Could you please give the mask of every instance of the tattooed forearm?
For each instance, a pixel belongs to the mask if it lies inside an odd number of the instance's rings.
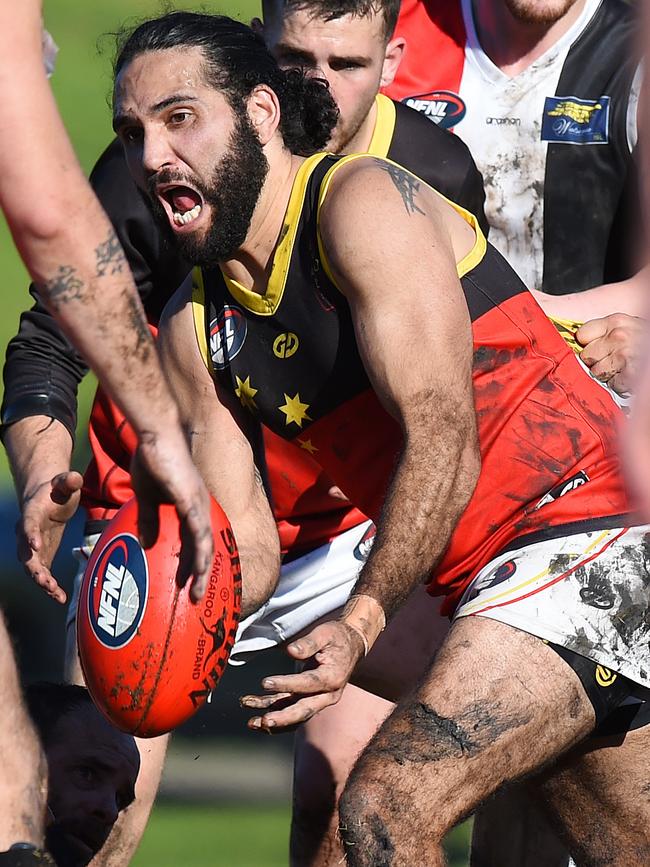
[[[424,215],[425,211],[418,207],[415,201],[416,197],[421,185],[419,180],[408,172],[398,166],[392,164],[381,162],[376,163],[388,174],[402,197],[407,213],[412,214],[417,212]]]
[[[146,360],[149,356],[153,343],[152,335],[147,324],[142,306],[137,295],[133,294],[130,290],[125,290],[124,294],[128,310],[129,323],[136,337],[136,350],[140,360]]]
[[[111,229],[106,241],[100,244],[95,250],[97,269],[96,273],[97,277],[102,277],[108,274],[113,275],[123,272],[127,265],[123,251],[115,232]]]
[[[84,297],[84,282],[77,276],[77,272],[74,267],[68,265],[59,267],[55,276],[41,284],[41,293],[46,301],[58,312],[68,301],[81,301]]]

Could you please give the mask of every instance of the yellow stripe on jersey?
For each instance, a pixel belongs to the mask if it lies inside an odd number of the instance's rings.
[[[293,183],[289,201],[284,219],[279,242],[274,255],[266,292],[262,295],[245,287],[238,282],[223,274],[224,281],[231,296],[248,310],[262,316],[271,316],[275,314],[282,300],[294,245],[304,201],[308,181],[315,167],[327,154],[317,153],[306,159],[299,168]]]
[[[375,156],[386,158],[393,138],[396,121],[396,112],[395,105],[392,100],[382,94],[377,94],[375,101],[377,113],[372,138],[367,152]]]
[[[459,278],[470,272],[484,257],[487,247],[486,240],[475,216],[463,208],[447,198],[402,166],[389,159],[383,158],[384,162],[396,166],[416,178],[421,183],[428,187],[447,203],[471,226],[475,233],[475,242],[471,250],[456,265]],[[335,172],[343,166],[359,158],[367,158],[368,154],[353,154],[343,157],[329,169],[323,179],[319,194],[317,224],[320,228],[320,216],[322,205],[326,197]],[[330,280],[336,285],[322,242],[319,227],[318,232],[318,245],[321,262],[324,270]]]
[[[557,318],[552,316],[548,316],[549,320],[556,328],[564,340],[575,353],[579,355],[583,348],[577,341],[575,336],[577,331],[583,323],[565,319]]]
[[[199,351],[206,367],[211,375],[214,373],[209,355],[206,334],[207,325],[205,312],[206,308],[205,293],[202,273],[200,267],[195,267],[192,272],[192,308],[194,325]]]

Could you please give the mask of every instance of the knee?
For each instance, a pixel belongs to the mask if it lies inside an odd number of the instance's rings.
[[[355,775],[349,782],[339,799],[339,829],[347,864],[351,867],[386,867],[391,864],[394,851],[394,845],[387,824],[387,815],[385,807],[385,795],[380,786],[373,785],[363,779],[363,775]]]
[[[416,815],[417,811],[412,798],[412,786],[398,774],[390,773],[388,768],[370,758],[368,761],[362,761],[352,774],[339,800],[339,829],[347,864],[351,867],[387,867],[392,864],[397,847],[403,847],[403,829],[414,822],[419,825]]]

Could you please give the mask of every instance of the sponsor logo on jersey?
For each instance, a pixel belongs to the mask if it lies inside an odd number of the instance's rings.
[[[575,475],[553,487],[537,504],[533,510],[537,510],[545,505],[556,500],[588,482],[589,478],[584,471],[579,471]]]
[[[517,125],[517,126],[521,125],[521,119],[517,117],[499,117],[487,116],[485,122],[488,125]]]
[[[88,613],[91,626],[96,637],[106,647],[116,649],[123,647],[133,638],[141,622],[145,610],[148,592],[148,566],[145,554],[135,536],[125,533],[115,537],[108,542],[97,559],[91,575],[88,597]]]
[[[608,143],[610,97],[605,95],[596,100],[586,100],[573,97],[546,97],[542,121],[541,140],[549,142],[584,145]]]
[[[376,529],[374,524],[370,524],[364,533],[362,537],[356,546],[353,553],[355,558],[363,563],[366,562],[375,539]]]
[[[210,324],[209,350],[212,361],[217,369],[222,370],[230,364],[231,360],[235,358],[242,348],[247,335],[247,320],[240,309],[226,305],[217,319],[213,320]]]
[[[296,334],[292,332],[288,332],[279,334],[274,341],[273,346],[273,351],[275,356],[282,359],[288,358],[294,355],[298,349],[299,345],[299,340]]]
[[[466,105],[460,96],[452,91],[442,90],[433,91],[404,98],[402,102],[421,113],[438,125],[446,129],[450,129],[462,121],[466,113]]]

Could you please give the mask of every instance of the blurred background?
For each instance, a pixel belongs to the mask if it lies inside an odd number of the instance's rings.
[[[254,663],[227,673],[211,703],[173,737],[161,792],[140,850],[132,863],[136,867],[282,867],[288,863],[292,736],[269,737],[248,733],[236,697],[255,688],[264,674],[290,670],[287,661],[280,652],[265,654]],[[229,2],[194,4],[180,0],[165,4],[144,0],[81,3],[77,0],[45,0],[45,23],[60,49],[52,85],[64,119],[86,174],[112,138],[110,115],[111,65],[114,43],[110,35],[122,26],[176,7],[221,12],[247,22],[260,12],[258,0],[233,0]],[[18,514],[5,453],[0,448],[0,598],[12,632],[24,681],[62,679],[64,609],[51,601],[25,578],[16,561],[14,525]],[[30,305],[27,274],[16,253],[6,225],[0,213],[0,270],[5,284],[0,300],[0,343],[3,349],[17,330],[20,312]],[[74,464],[82,472],[89,458],[85,429],[95,383],[90,375],[81,386],[79,424]],[[66,587],[70,584],[74,569],[69,550],[80,538],[84,518],[79,514],[69,527],[53,571]],[[455,832],[448,844],[452,867],[467,864],[467,827]]]

